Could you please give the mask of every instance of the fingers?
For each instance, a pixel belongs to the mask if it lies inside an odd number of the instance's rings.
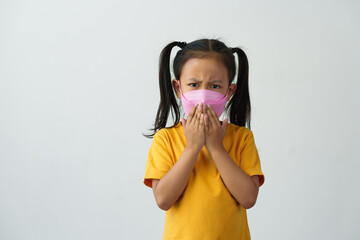
[[[211,126],[220,126],[220,122],[217,115],[213,109],[208,105],[206,108],[207,115],[208,115]]]
[[[208,112],[208,107],[205,103],[203,108],[204,116],[204,127],[207,132],[211,127],[211,124],[208,113],[207,110]]]
[[[203,130],[204,128],[204,115],[205,114],[201,113],[199,123],[199,130]]]
[[[190,124],[197,127],[201,130],[204,130],[205,126],[205,113],[204,115],[206,105],[202,103],[194,105],[188,116],[188,118],[184,123],[182,119],[183,126],[184,125],[188,125]]]
[[[186,125],[184,128],[184,132],[186,140],[186,143],[194,147],[200,151],[203,146],[204,146],[205,142],[204,118],[204,114],[202,112],[202,107],[198,105],[195,105],[191,110],[188,115],[188,119],[187,120],[183,119],[181,121]]]
[[[195,114],[195,118],[193,122],[191,122],[195,124],[195,126],[198,126],[200,123],[200,119],[202,118],[201,114],[202,116],[202,104],[199,104]]]
[[[188,117],[187,122],[190,123],[191,123],[198,108],[198,104],[194,105],[194,106],[188,115]]]
[[[183,127],[187,126],[186,125],[186,119],[182,118],[181,121]]]
[[[207,114],[204,114],[204,125],[205,131],[209,131],[211,126],[210,124],[212,123],[209,122],[209,118]]]

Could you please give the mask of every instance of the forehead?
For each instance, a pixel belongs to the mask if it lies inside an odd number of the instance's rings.
[[[194,58],[190,59],[185,63],[181,73],[181,78],[190,79],[190,78],[194,78],[200,80],[214,80],[214,79],[222,81],[228,81],[228,73],[227,69],[223,63],[217,59],[215,58]]]

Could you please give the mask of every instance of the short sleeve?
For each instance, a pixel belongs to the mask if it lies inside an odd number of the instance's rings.
[[[246,134],[242,146],[243,146],[240,154],[240,160],[241,158],[240,165],[241,169],[242,169],[250,176],[259,175],[260,186],[263,185],[265,179],[264,178],[264,174],[262,173],[259,155],[256,147],[253,134],[251,130],[249,130],[244,134]]]
[[[152,187],[152,179],[161,179],[172,167],[174,165],[170,154],[168,148],[168,142],[166,134],[161,130],[160,130],[154,135],[152,144],[151,144],[148,156],[147,163],[145,171],[144,184],[149,187]]]

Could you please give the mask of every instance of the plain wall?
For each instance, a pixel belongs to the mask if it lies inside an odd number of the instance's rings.
[[[162,239],[165,213],[157,207],[151,189],[142,184],[151,140],[142,136],[153,124],[159,101],[158,79],[158,58],[163,46],[172,41],[191,41],[201,38],[220,38],[230,47],[241,46],[248,55],[250,67],[250,92],[252,108],[252,128],[265,176],[265,184],[261,187],[256,205],[247,211],[252,239],[298,240],[303,239],[360,239],[360,196],[358,184],[360,137],[360,72],[360,5],[359,1],[242,1],[186,0],[182,1],[40,0],[29,1],[1,0],[0,5],[0,240],[129,239]]]

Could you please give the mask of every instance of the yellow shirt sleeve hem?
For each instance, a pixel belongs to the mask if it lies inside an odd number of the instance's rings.
[[[150,172],[149,172],[145,175],[144,180],[144,184],[149,187],[152,188],[152,179],[161,179],[166,173],[158,171],[152,171]]]
[[[250,176],[250,177],[256,175],[258,175],[260,177],[259,180],[259,186],[262,186],[263,185],[265,180],[264,175],[259,169],[250,168],[250,169],[243,170]]]

